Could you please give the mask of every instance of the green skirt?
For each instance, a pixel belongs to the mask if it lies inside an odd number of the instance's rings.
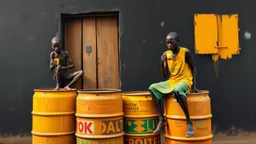
[[[164,97],[168,94],[169,94],[174,90],[179,92],[179,94],[186,96],[186,91],[188,88],[188,86],[186,82],[184,81],[179,82],[175,87],[171,87],[168,82],[169,81],[165,81],[161,82],[155,83],[151,85],[150,85],[149,89],[158,99],[162,99]]]

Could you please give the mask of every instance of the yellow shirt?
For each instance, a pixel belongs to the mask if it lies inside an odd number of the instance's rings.
[[[167,50],[166,53],[168,66],[170,74],[170,77],[168,81],[169,84],[173,89],[179,82],[184,81],[186,82],[188,86],[188,90],[190,90],[193,83],[193,81],[192,83],[193,77],[192,72],[189,66],[185,61],[186,48],[182,47],[180,47],[180,51],[179,52],[176,56],[177,57],[171,58],[173,57],[172,52],[171,50]]]

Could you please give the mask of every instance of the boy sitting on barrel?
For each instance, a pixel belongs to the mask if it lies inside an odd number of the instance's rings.
[[[166,43],[168,50],[164,52],[161,58],[161,69],[163,77],[167,78],[168,69],[170,74],[170,78],[166,81],[155,83],[149,86],[149,90],[152,96],[153,101],[159,116],[159,122],[156,128],[152,133],[156,133],[160,131],[162,127],[167,125],[164,119],[163,114],[161,107],[161,99],[167,95],[172,94],[177,101],[184,112],[187,122],[187,128],[186,137],[193,137],[194,135],[193,125],[190,119],[187,103],[186,96],[186,92],[190,92],[192,88],[192,92],[198,92],[195,81],[196,81],[196,69],[193,63],[190,51],[186,48],[178,46],[179,42],[178,34],[175,32],[170,32],[166,37]]]

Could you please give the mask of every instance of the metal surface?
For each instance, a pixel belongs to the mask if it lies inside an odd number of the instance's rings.
[[[208,94],[208,91],[202,91],[202,92],[190,94],[187,95],[187,99],[188,107],[190,115],[190,118],[194,126],[194,131],[195,135],[191,138],[187,138],[185,137],[187,129],[186,120],[184,113],[179,104],[176,100],[172,95],[169,95],[165,100],[165,110],[164,115],[167,121],[169,127],[165,127],[165,135],[167,144],[175,143],[186,144],[212,144],[212,129],[211,116],[212,118],[211,109],[210,98]]]
[[[91,53],[92,51],[92,47],[90,46],[86,46],[86,53]]]
[[[32,144],[54,144],[58,143],[67,144],[75,144],[75,125],[74,127],[75,119],[75,113],[76,91],[74,90],[67,91],[65,90],[55,91],[47,89],[35,89],[35,92],[33,96],[32,127]]]
[[[137,91],[133,91],[135,92],[127,92],[122,94],[123,101],[124,105],[124,123],[125,135],[124,140],[126,144],[134,143],[152,143],[156,144],[161,143],[160,134],[152,134],[152,133],[156,127],[159,120],[158,115],[155,109],[151,96],[149,92]]]
[[[83,143],[114,143],[123,144],[123,137],[124,133],[123,128],[123,104],[120,90],[113,90],[99,89],[97,90],[89,90],[91,91],[82,90],[78,91],[77,103],[76,108],[77,109],[76,114],[76,125],[77,129],[76,130],[77,142],[82,144]]]
[[[0,88],[1,92],[0,101],[0,112],[3,116],[0,120],[0,132],[5,136],[23,136],[30,133],[31,129],[31,115],[33,88],[54,87],[55,83],[52,80],[52,75],[49,71],[49,54],[51,50],[49,44],[52,37],[56,34],[58,23],[58,13],[82,13],[112,11],[119,11],[120,63],[122,91],[147,90],[150,84],[162,80],[160,69],[160,57],[165,49],[165,35],[170,31],[176,31],[180,34],[181,44],[191,50],[197,70],[197,80],[198,88],[210,90],[213,117],[212,122],[216,132],[225,132],[234,126],[236,130],[242,129],[244,131],[255,130],[256,113],[254,111],[256,107],[255,103],[256,99],[254,89],[255,89],[256,69],[255,65],[256,41],[253,40],[256,33],[256,21],[253,16],[256,12],[255,6],[256,2],[252,0],[243,1],[239,0],[213,0],[209,1],[197,0],[190,2],[186,0],[173,1],[165,0],[152,1],[144,0],[134,2],[121,0],[109,0],[105,1],[93,0],[62,0],[60,1],[42,0],[35,1],[31,0],[14,0],[10,1],[4,0],[1,5],[1,15],[0,28],[1,34],[0,43],[1,79]],[[216,78],[214,66],[211,56],[194,54],[194,32],[193,15],[197,13],[238,14],[239,18],[239,41],[241,49],[241,54],[233,57],[231,60],[220,60],[219,65],[218,78]],[[245,32],[250,34],[250,37],[245,37]]]

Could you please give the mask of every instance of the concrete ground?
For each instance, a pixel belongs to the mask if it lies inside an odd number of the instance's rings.
[[[213,144],[256,144],[256,136],[252,135],[248,136],[241,136],[243,135],[235,136],[227,136],[223,134],[217,134],[219,135],[215,135],[213,138]],[[164,139],[165,139],[163,135],[161,140],[162,144],[165,144]]]
[[[227,136],[223,134],[218,134],[214,136],[213,140],[213,144],[256,144],[256,134],[245,135],[233,136]],[[32,144],[31,137],[12,137],[10,138],[0,138],[0,144]],[[165,144],[164,140],[164,136],[162,136],[162,144]]]

